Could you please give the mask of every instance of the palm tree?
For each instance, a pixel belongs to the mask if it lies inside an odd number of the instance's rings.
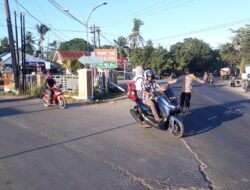
[[[37,32],[38,32],[40,36],[39,43],[38,42],[39,49],[41,53],[42,59],[43,57],[43,51],[42,42],[44,41],[44,37],[46,33],[50,30],[50,28],[43,24],[40,24],[40,26],[38,25],[36,26],[37,30]]]
[[[135,18],[133,21],[134,22],[134,26],[132,30],[132,33],[128,36],[128,40],[130,44],[130,47],[133,48],[138,48],[140,44],[143,46],[144,46],[143,41],[144,43],[144,40],[142,36],[140,34],[140,27],[144,24],[143,21],[140,20]]]
[[[32,33],[31,32],[27,32],[25,36],[26,53],[27,53],[32,55],[34,53],[35,47],[34,45],[35,43],[34,37]]]

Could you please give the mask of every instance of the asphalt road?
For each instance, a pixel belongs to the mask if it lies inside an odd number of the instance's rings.
[[[54,190],[111,189],[250,189],[250,147],[249,132],[250,122],[249,115],[250,111],[249,98],[222,86],[222,83],[218,83],[212,88],[195,84],[192,95],[192,114],[183,116],[185,127],[185,138],[178,140],[171,136],[168,131],[162,131],[154,128],[148,129],[140,128],[128,111],[134,104],[126,99],[113,102],[93,105],[69,104],[68,109],[62,110],[55,108],[44,108],[37,99],[13,99],[9,97],[0,97],[0,190],[6,190],[16,189],[20,190],[39,189]],[[180,87],[178,83],[174,88],[179,94]]]

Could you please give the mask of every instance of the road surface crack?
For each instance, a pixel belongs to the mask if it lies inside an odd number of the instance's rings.
[[[113,163],[111,163],[106,161],[104,162],[112,166],[112,168],[119,171],[120,172],[124,175],[128,177],[130,181],[134,183],[138,183],[142,185],[145,188],[149,190],[170,190],[168,183],[167,185],[167,180],[165,181],[149,179],[144,179],[140,177],[136,176],[130,172],[123,168]]]
[[[215,189],[214,188],[212,183],[208,178],[206,175],[205,171],[208,167],[199,157],[197,153],[194,152],[185,140],[181,139],[181,140],[184,144],[187,149],[194,155],[195,159],[197,162],[199,166],[198,167],[199,170],[204,179],[207,183],[208,188],[211,190]]]

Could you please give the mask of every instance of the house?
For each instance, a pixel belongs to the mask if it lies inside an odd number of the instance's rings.
[[[52,61],[58,63],[59,65],[63,65],[66,69],[66,74],[72,74],[71,71],[71,64],[73,61],[77,61],[80,57],[85,56],[89,56],[90,54],[89,52],[85,51],[67,51],[57,50],[54,55]]]
[[[32,72],[36,72],[38,68],[42,71],[43,70],[45,70],[45,63],[46,61],[42,59],[38,58],[28,54],[25,54],[26,60],[25,58],[26,72],[28,74]],[[6,68],[12,68],[12,60],[10,51],[5,53],[1,54],[0,57],[2,60],[1,62],[3,67]],[[19,52],[19,61],[18,65],[20,66],[22,65],[21,52]]]

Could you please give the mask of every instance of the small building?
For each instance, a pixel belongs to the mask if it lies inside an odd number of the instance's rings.
[[[29,73],[40,71],[38,72],[45,70],[45,63],[46,61],[42,59],[38,58],[28,54],[25,54],[26,57],[25,62],[26,70],[26,74],[31,74]],[[10,51],[5,53],[1,54],[0,57],[2,60],[1,62],[4,69],[7,68],[12,68],[12,60]],[[21,56],[21,52],[19,52],[19,62],[18,64],[21,68],[22,63]]]
[[[64,66],[66,70],[66,74],[71,74],[71,64],[76,61],[78,61],[79,58],[85,55],[85,56],[89,56],[90,54],[89,52],[85,51],[67,51],[57,50],[54,55],[52,61],[58,63],[58,64]]]

